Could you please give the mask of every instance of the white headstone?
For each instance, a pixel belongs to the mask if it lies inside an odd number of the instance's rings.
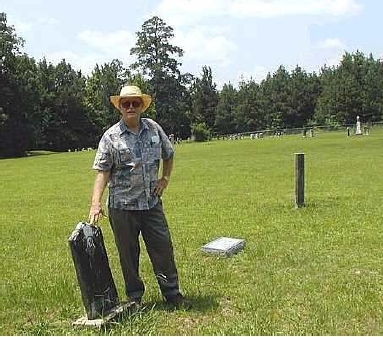
[[[356,134],[357,135],[362,135],[361,125],[360,118],[361,117],[357,116],[356,129],[355,135]]]

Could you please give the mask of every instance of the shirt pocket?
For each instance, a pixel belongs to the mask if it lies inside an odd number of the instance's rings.
[[[147,149],[147,162],[150,164],[156,163],[160,161],[161,157],[161,146],[159,145],[155,146],[155,145]]]
[[[125,149],[118,149],[116,154],[117,156],[117,168],[122,169],[131,169],[132,167],[133,158],[134,158],[132,151],[128,148],[123,148]]]
[[[146,164],[151,164],[156,162],[160,160],[161,158],[161,144],[159,136],[155,133],[156,134],[152,134],[146,135],[144,140],[143,141],[143,159]]]

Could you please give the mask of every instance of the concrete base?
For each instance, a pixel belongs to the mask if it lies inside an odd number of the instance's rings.
[[[130,303],[126,302],[120,304],[109,311],[104,317],[96,319],[89,319],[85,316],[78,319],[71,324],[74,326],[89,326],[101,328],[103,326],[107,324],[111,321],[117,318],[122,314],[131,312],[132,310],[136,305],[135,303]]]

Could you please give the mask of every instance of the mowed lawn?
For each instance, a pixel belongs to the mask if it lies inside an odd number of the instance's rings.
[[[204,143],[185,143],[177,145],[174,171],[163,199],[171,230],[182,290],[194,303],[191,311],[169,311],[164,307],[146,252],[142,246],[141,271],[147,290],[144,297],[145,309],[106,329],[74,328],[71,323],[85,313],[67,240],[78,221],[87,219],[94,174],[91,168],[95,152],[78,152],[56,154],[36,153],[28,158],[0,160],[1,286],[0,330],[2,335],[88,335],[92,334],[129,335],[383,335],[383,128],[372,128],[369,136],[347,137],[345,132],[316,132],[314,139],[295,135],[257,140],[215,141]],[[220,236],[246,239],[246,245],[243,251],[229,258],[208,255],[201,252],[199,247]],[[294,208],[294,155],[297,151],[305,153],[306,207],[299,209]],[[101,223],[112,270],[121,300],[125,299],[123,282],[112,234],[106,218]]]

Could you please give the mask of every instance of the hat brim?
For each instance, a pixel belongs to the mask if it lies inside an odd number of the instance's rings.
[[[150,106],[152,99],[150,95],[144,94],[140,94],[142,95],[124,95],[122,96],[118,95],[110,96],[110,100],[116,109],[120,110],[119,104],[121,99],[124,98],[139,98],[141,99],[143,103],[142,112],[144,112]]]

